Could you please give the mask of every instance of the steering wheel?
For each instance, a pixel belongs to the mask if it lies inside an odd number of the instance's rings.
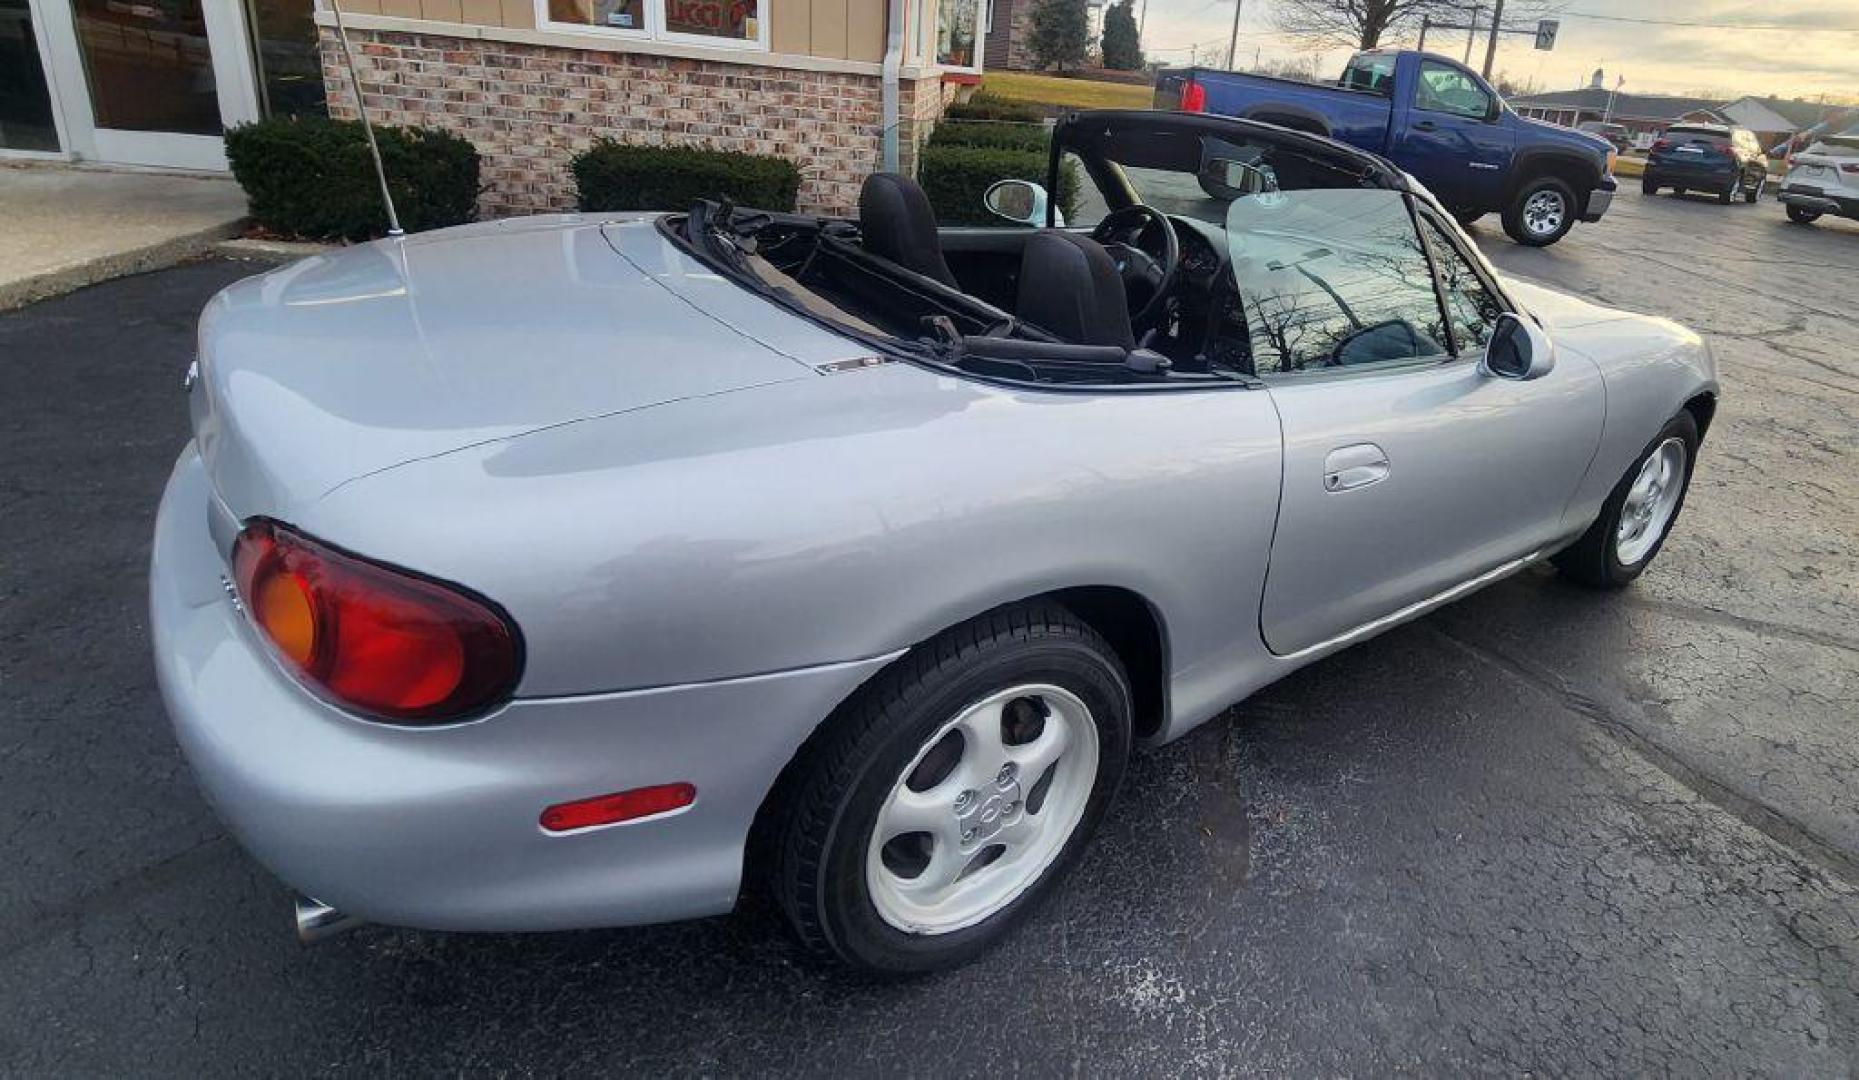
[[[1130,318],[1132,328],[1139,331],[1165,309],[1164,301],[1173,286],[1180,263],[1180,249],[1178,237],[1168,217],[1151,206],[1136,203],[1112,211],[1095,226],[1090,237],[1104,246],[1115,262],[1134,311]],[[1136,241],[1150,223],[1156,225],[1164,250],[1160,253],[1152,253],[1137,246]]]

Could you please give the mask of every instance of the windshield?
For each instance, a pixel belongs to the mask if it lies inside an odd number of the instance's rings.
[[[1447,353],[1447,337],[1426,253],[1402,193],[1387,190],[1321,189],[1265,192],[1232,200],[1226,223],[1227,241],[1242,305],[1256,374],[1289,373],[1438,356]]]

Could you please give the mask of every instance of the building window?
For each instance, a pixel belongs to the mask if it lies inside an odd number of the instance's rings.
[[[593,28],[617,36],[692,43],[735,48],[766,49],[765,6],[768,0],[538,0],[539,16],[548,27],[576,29]]]
[[[938,0],[937,11],[936,63],[946,67],[977,70],[979,66],[977,52],[981,6],[979,0]]]

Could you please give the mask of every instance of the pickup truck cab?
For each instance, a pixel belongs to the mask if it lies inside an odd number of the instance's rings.
[[[1520,244],[1543,247],[1562,238],[1576,221],[1597,222],[1607,210],[1618,184],[1612,174],[1615,150],[1600,137],[1522,117],[1507,107],[1501,95],[1474,72],[1447,57],[1410,50],[1369,50],[1352,56],[1335,86],[1198,68],[1164,72],[1157,80],[1155,107],[1239,117],[1331,137],[1384,157],[1417,178],[1465,224],[1489,212],[1501,212],[1505,231]]]

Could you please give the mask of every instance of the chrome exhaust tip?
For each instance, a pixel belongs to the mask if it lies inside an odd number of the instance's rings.
[[[363,924],[364,920],[344,913],[320,901],[300,895],[295,898],[295,927],[298,939],[307,945],[336,936]]]

